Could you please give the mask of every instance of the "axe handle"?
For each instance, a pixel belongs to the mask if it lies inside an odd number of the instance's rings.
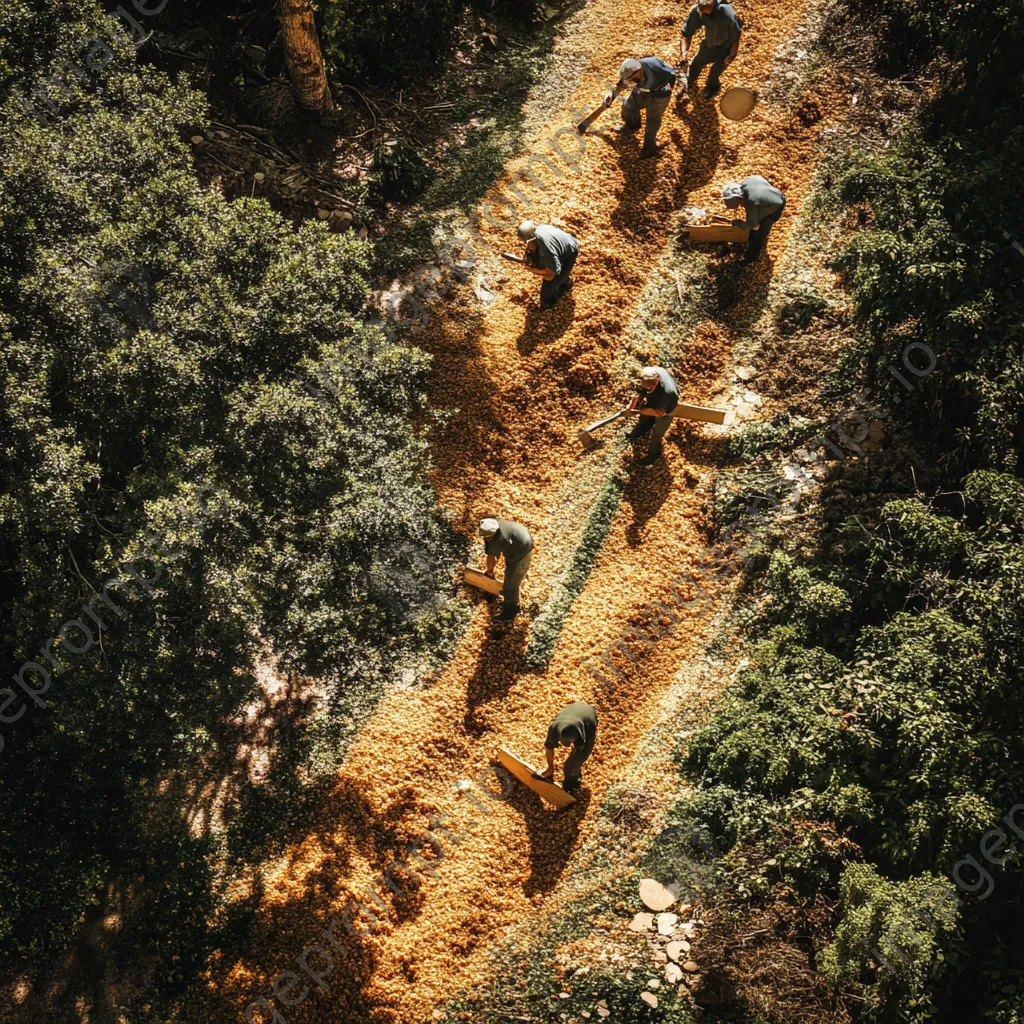
[[[598,107],[584,119],[577,123],[576,128],[579,135],[584,135],[589,128],[606,109],[603,103]]]
[[[585,428],[586,432],[588,433],[613,422],[622,417],[624,414],[620,409],[620,411],[608,417],[591,424]]]
[[[511,253],[503,252],[501,255],[503,259],[519,264],[526,265],[526,261],[525,258],[517,256]]]

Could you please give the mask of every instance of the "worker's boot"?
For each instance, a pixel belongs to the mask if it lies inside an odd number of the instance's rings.
[[[575,795],[580,789],[582,782],[582,778],[578,777],[573,779],[564,779],[562,789],[571,795]]]
[[[638,132],[641,128],[640,124],[635,125],[624,122],[611,130],[618,134],[629,134]]]

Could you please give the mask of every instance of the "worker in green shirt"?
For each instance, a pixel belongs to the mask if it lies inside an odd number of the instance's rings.
[[[545,742],[546,768],[542,775],[550,781],[554,781],[554,751],[559,746],[572,748],[565,762],[563,770],[564,779],[563,788],[569,792],[575,791],[581,785],[581,767],[592,753],[597,725],[597,710],[587,703],[577,702],[570,705],[557,715],[549,728]]]
[[[505,556],[505,570],[502,588],[503,604],[499,620],[506,621],[514,619],[520,610],[520,585],[531,563],[533,541],[527,529],[520,524],[508,520],[485,518],[479,523],[479,532],[484,541],[486,560],[485,574],[493,578],[498,558]]]
[[[734,220],[731,224],[748,230],[748,247],[742,262],[747,263],[754,262],[763,254],[771,228],[781,216],[786,206],[786,199],[783,193],[760,175],[752,175],[739,182],[731,182],[723,186],[721,196],[726,207],[732,211],[744,205],[745,218]]]
[[[638,416],[638,421],[626,435],[629,440],[636,440],[651,432],[647,455],[639,460],[640,464],[646,466],[652,465],[661,457],[663,437],[672,423],[672,415],[679,401],[679,390],[669,371],[661,367],[647,366],[640,371],[640,389],[623,412],[628,416]]]
[[[547,225],[538,225],[531,221],[523,221],[517,228],[518,237],[524,242],[528,261],[527,270],[542,278],[540,298],[542,308],[552,308],[563,294],[567,293],[573,286],[571,273],[579,253],[579,243],[573,236],[553,226]]]
[[[700,0],[691,9],[681,30],[680,55],[684,65],[689,56],[692,39],[696,32],[703,29],[704,35],[697,53],[690,64],[684,82],[683,96],[691,85],[695,85],[704,68],[710,64],[707,83],[700,93],[701,98],[710,99],[720,91],[720,74],[736,58],[742,33],[742,23],[732,5],[716,0]]]

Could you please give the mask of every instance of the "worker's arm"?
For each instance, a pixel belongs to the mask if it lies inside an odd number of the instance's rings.
[[[546,762],[547,766],[545,770],[542,774],[545,777],[553,780],[554,774],[554,749],[549,747],[545,747]]]
[[[487,555],[486,562],[486,567],[485,574],[488,576],[493,577],[495,568],[497,561],[497,557],[495,556]]]
[[[531,272],[547,281],[550,281],[554,279],[556,275],[552,269],[548,268],[543,268],[538,266],[528,265],[527,268]]]
[[[642,409],[638,410],[639,414],[655,417],[661,417],[667,415],[666,411],[654,408],[645,407]]]
[[[737,36],[725,61],[726,66],[736,59],[742,33],[741,31]]]
[[[685,62],[687,59],[687,55],[690,47],[691,37],[681,33],[680,40],[680,59]]]
[[[627,88],[627,86],[621,79],[612,89],[607,92],[604,98],[603,103],[604,108],[608,109],[619,94]]]

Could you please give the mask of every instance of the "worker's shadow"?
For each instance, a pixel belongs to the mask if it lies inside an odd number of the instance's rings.
[[[669,136],[680,156],[673,206],[677,209],[683,206],[689,193],[710,183],[717,169],[721,152],[720,115],[714,103],[690,100],[688,104],[676,108],[669,131]],[[688,142],[678,126],[681,121],[688,129]],[[666,114],[666,123],[670,120]]]
[[[743,331],[751,328],[762,315],[767,302],[775,263],[767,253],[753,264],[743,264],[736,253],[722,254],[709,269],[716,288],[718,314],[725,318],[733,331]],[[740,252],[746,247],[737,247]]]
[[[575,803],[559,812],[549,809],[537,794],[523,785],[514,784],[509,805],[522,816],[530,844],[531,873],[523,885],[524,894],[530,896],[550,892],[559,882],[576,843],[581,824],[593,796],[585,782],[576,794]]]
[[[667,498],[673,483],[673,478],[665,459],[661,458],[652,467],[641,467],[637,465],[631,475],[623,493],[625,502],[632,508],[633,520],[627,527],[626,532],[627,543],[634,549],[643,542],[643,536],[646,525],[657,513]]]
[[[542,309],[537,299],[528,307],[523,330],[516,342],[517,349],[522,356],[529,356],[541,343],[549,345],[566,333],[572,324],[575,316],[575,302],[572,291],[562,297],[553,309]]]
[[[501,622],[496,615],[500,605],[499,601],[494,609],[495,613],[488,626],[488,635],[475,670],[468,682],[466,698],[467,709],[463,720],[467,734],[478,737],[494,729],[494,725],[487,721],[486,706],[505,698],[516,678],[529,635],[530,617],[522,612],[510,623]]]

